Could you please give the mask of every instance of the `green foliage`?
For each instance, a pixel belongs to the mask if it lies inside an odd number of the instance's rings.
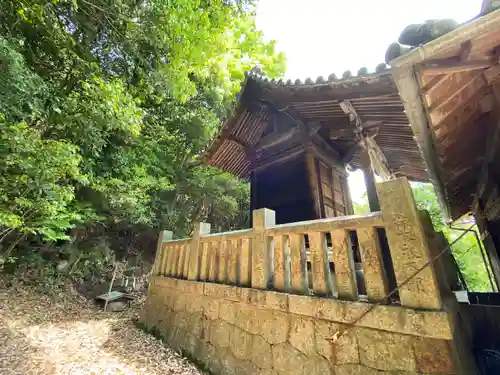
[[[412,183],[412,189],[416,204],[419,209],[428,211],[434,227],[436,231],[442,231],[445,235],[452,246],[453,255],[469,289],[473,291],[491,291],[491,287],[487,276],[486,267],[490,266],[484,263],[482,258],[480,249],[473,233],[468,233],[457,239],[464,232],[451,229],[445,225],[442,213],[435,193],[432,185],[421,183]],[[361,215],[369,212],[368,200],[365,192],[361,201],[353,203],[355,213]],[[453,226],[465,229],[470,228],[471,224],[464,224]],[[478,231],[475,225],[472,229]]]
[[[81,174],[79,168],[81,158],[77,151],[77,147],[65,141],[45,140],[41,138],[40,132],[24,123],[12,124],[6,122],[0,118],[0,229],[4,235],[15,229],[18,233],[42,235],[45,240],[67,239],[66,230],[85,220],[85,214],[75,200],[74,183],[85,183],[85,179]]]
[[[48,88],[46,83],[37,75],[29,69],[23,55],[16,50],[8,41],[0,35],[0,113],[3,113],[8,121],[17,121],[25,119],[36,118],[41,115],[45,101],[48,95]]]
[[[172,229],[177,236],[189,236],[193,221],[210,221],[215,230],[229,230],[248,225],[248,183],[200,164],[200,157],[220,127],[221,121],[231,108],[244,77],[243,72],[259,64],[270,78],[279,78],[284,71],[284,55],[274,51],[274,42],[264,42],[261,33],[255,28],[253,6],[246,2],[191,0],[154,0],[146,3],[126,0],[0,0],[0,111],[3,115],[0,125],[0,255],[0,263],[14,259],[39,259],[40,243],[52,242],[53,255],[42,259],[67,259],[73,251],[62,241],[71,239],[72,247],[95,253],[96,238],[106,241],[114,251],[127,251],[138,234],[150,231],[154,237],[159,229]]]

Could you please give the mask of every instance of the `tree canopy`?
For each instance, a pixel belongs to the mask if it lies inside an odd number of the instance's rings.
[[[218,230],[228,230],[243,226],[247,220],[249,187],[247,183],[200,164],[200,156],[230,110],[244,78],[244,72],[259,64],[270,78],[278,78],[284,73],[285,57],[275,51],[274,42],[265,42],[254,21],[254,7],[249,3],[218,0],[155,0],[144,2],[129,0],[0,0],[0,171],[0,261],[4,262],[15,248],[46,249],[46,242],[69,241],[75,246],[94,246],[96,237],[118,242],[116,247],[133,247],[133,242],[147,230],[170,229],[178,236],[189,235],[193,220],[208,220]],[[57,257],[67,257],[60,246]]]

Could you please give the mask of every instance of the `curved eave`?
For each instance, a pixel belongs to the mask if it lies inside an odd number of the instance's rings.
[[[454,56],[464,43],[481,38],[483,35],[500,30],[500,9],[486,15],[475,18],[443,36],[413,50],[391,61],[390,65],[411,125],[414,133],[424,155],[428,167],[430,178],[434,186],[445,215],[445,219],[449,221],[457,219],[469,211],[463,201],[457,202],[451,195],[450,189],[444,177],[446,174],[442,164],[437,156],[436,148],[437,144],[432,132],[433,126],[428,109],[421,95],[421,90],[415,67],[416,65],[426,62]]]

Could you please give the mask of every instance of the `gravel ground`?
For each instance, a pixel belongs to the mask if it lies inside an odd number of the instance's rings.
[[[197,375],[204,374],[186,359],[167,347],[159,340],[137,328],[133,322],[140,305],[134,307],[123,313],[104,313],[80,296],[70,287],[67,292],[51,298],[26,287],[4,288],[0,287],[0,375],[27,375],[31,374],[50,375],[68,374],[75,375],[83,374],[168,375],[172,374],[185,375]]]

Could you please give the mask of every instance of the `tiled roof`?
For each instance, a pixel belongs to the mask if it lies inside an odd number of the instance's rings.
[[[383,65],[385,71],[338,80],[333,74],[327,80],[322,78],[291,81],[271,80],[255,70],[247,73],[234,114],[227,119],[218,135],[205,155],[205,162],[243,178],[248,178],[250,163],[244,149],[254,147],[262,135],[269,119],[269,111],[258,103],[266,102],[278,105],[278,111],[288,110],[293,112],[305,123],[320,124],[319,134],[343,156],[356,144],[353,126],[340,106],[341,101],[349,100],[364,122],[368,124],[380,123],[376,139],[387,158],[391,170],[407,177],[412,180],[427,181],[427,175],[421,154],[410,127],[396,86],[391,71]],[[331,132],[343,132],[347,135],[338,139],[330,137]],[[356,153],[351,163],[355,168],[360,166],[358,156]]]

